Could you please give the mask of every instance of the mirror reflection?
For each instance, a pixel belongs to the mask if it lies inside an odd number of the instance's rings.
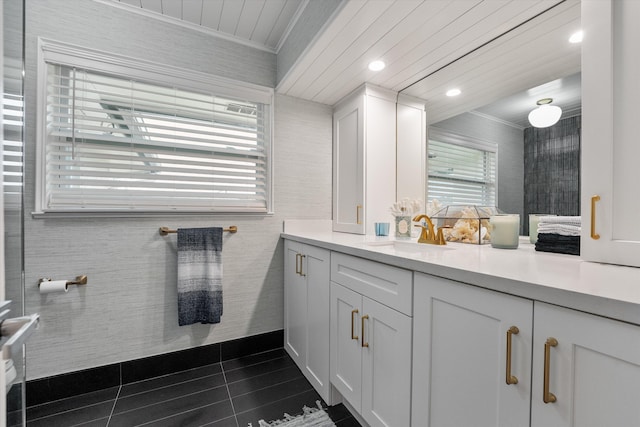
[[[525,219],[529,213],[544,213],[562,215],[580,215],[580,121],[581,107],[580,84],[580,43],[575,38],[580,29],[580,1],[567,1],[507,32],[487,45],[462,57],[404,90],[406,94],[423,99],[427,102],[428,138],[428,157],[427,200],[437,199],[444,204],[494,205],[506,212],[519,214]],[[536,123],[535,114],[552,111],[557,107],[563,110],[554,125]],[[521,220],[521,233],[528,234],[528,221]],[[535,127],[529,119],[530,112],[535,125],[544,127]]]

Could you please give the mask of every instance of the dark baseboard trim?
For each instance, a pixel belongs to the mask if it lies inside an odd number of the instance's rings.
[[[182,371],[283,347],[284,339],[284,330],[275,331],[214,344],[207,345],[159,355],[102,366],[29,381],[26,384],[26,405],[29,407],[82,394]]]

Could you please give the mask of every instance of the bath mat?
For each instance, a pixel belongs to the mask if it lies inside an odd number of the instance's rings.
[[[263,420],[259,420],[259,427],[335,427],[335,425],[324,410],[323,410],[319,401],[316,401],[317,408],[310,408],[305,406],[303,409],[303,414],[294,417],[286,413],[284,414],[284,418],[279,420],[273,421],[268,423]],[[253,427],[251,422],[247,427]]]

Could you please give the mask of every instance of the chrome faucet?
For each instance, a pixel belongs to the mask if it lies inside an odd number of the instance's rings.
[[[443,235],[443,228],[451,228],[448,226],[444,226],[438,228],[436,233],[434,225],[430,217],[424,214],[418,215],[413,218],[413,222],[419,222],[422,220],[426,220],[426,226],[419,224],[414,226],[422,228],[418,243],[422,243],[438,245],[446,245],[446,241]]]

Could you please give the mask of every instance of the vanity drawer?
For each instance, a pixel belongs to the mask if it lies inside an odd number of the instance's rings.
[[[331,252],[331,281],[342,285],[409,316],[412,316],[412,296],[413,272],[411,271],[348,255]]]

